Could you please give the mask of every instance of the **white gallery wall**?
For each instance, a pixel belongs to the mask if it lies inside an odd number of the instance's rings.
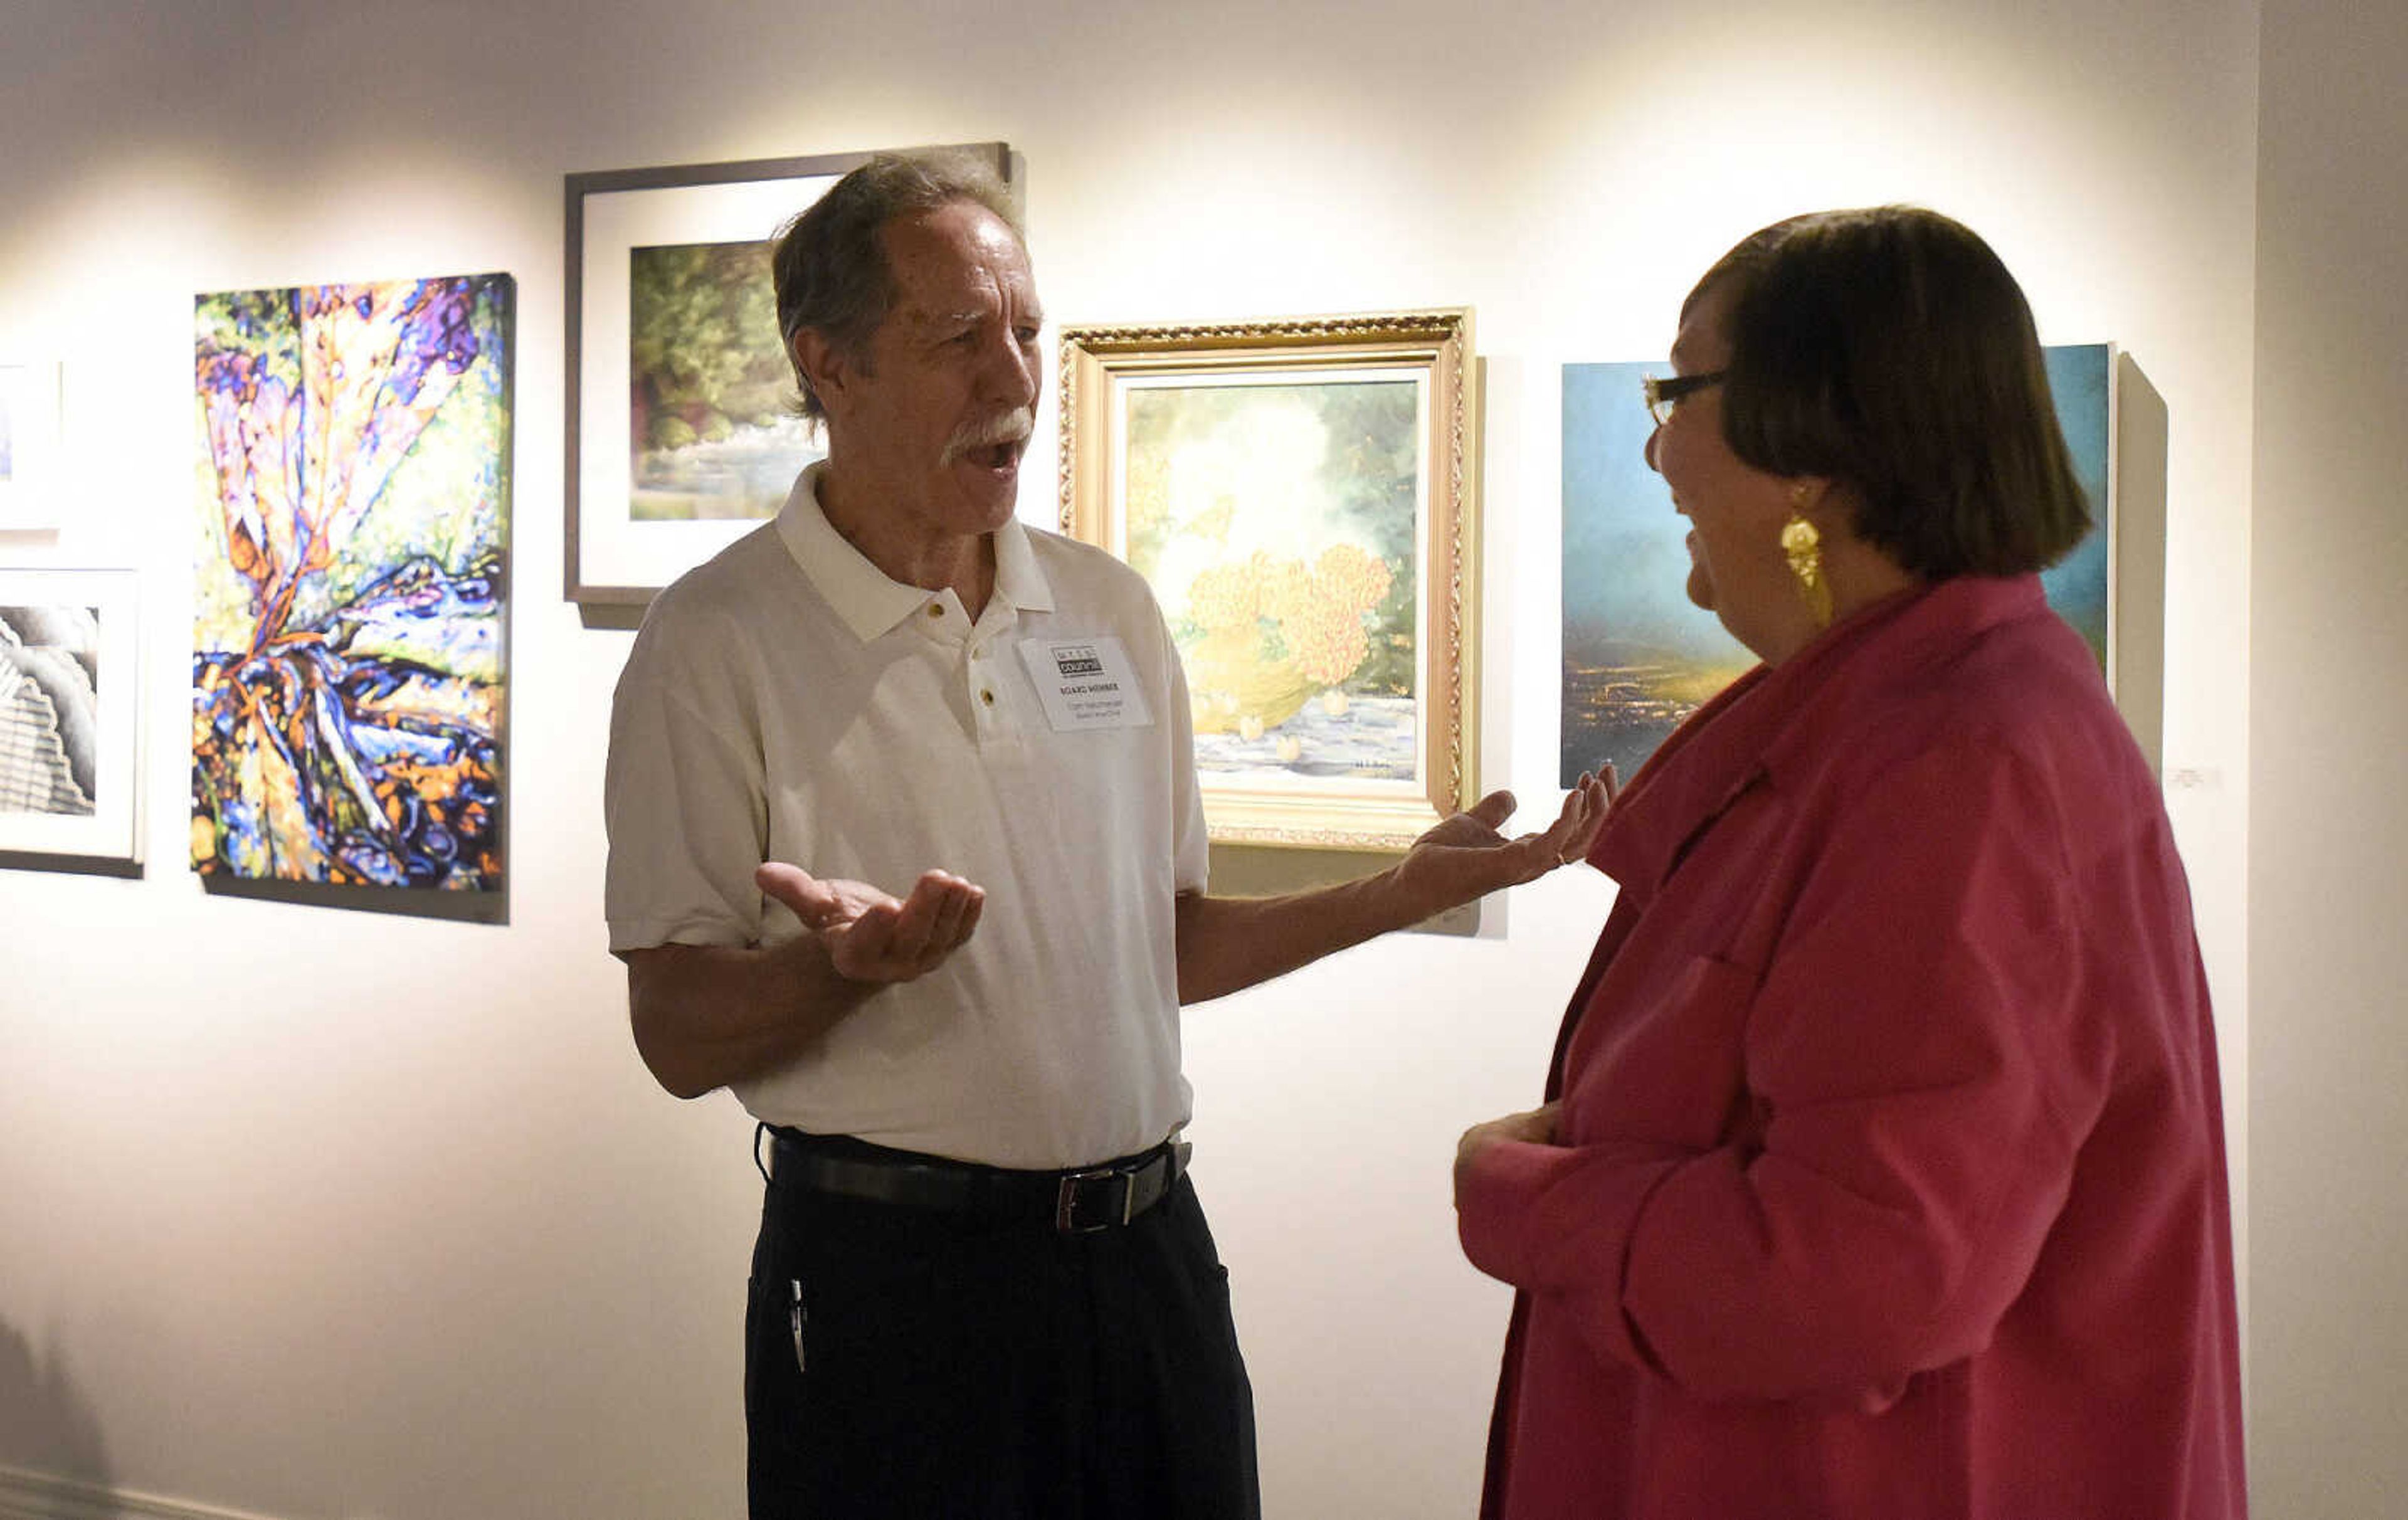
[[[2408,8],[2266,0],[2262,55],[2253,604],[2250,1094],[2254,1259],[2251,1462],[2258,1513],[2273,1517],[2397,1514],[2408,1487],[2408,1317],[2400,1304],[2408,1230],[2399,1179],[2408,1174],[2408,1000],[2401,997],[2401,925],[2408,920],[2408,294],[2400,253],[2408,244],[2408,102],[2398,86],[2408,59]]]
[[[739,1318],[758,1186],[735,1103],[665,1097],[635,1060],[600,918],[602,752],[609,693],[631,636],[586,629],[560,596],[564,173],[998,137],[1025,155],[1032,254],[1055,322],[1221,320],[1468,303],[1485,361],[1486,775],[1541,810],[1555,802],[1559,366],[1663,354],[1687,284],[1737,237],[1793,210],[1904,198],[1955,213],[1989,237],[2027,284],[2048,342],[2120,342],[2169,410],[2165,764],[2223,1024],[2237,1182],[2245,1183],[2251,952],[2290,965],[2315,935],[2288,914],[2252,937],[2252,741],[2253,701],[2305,730],[2363,702],[2316,620],[2315,566],[2286,556],[2256,604],[2332,681],[2299,693],[2252,656],[2252,481],[2293,483],[2252,450],[2252,424],[2320,427],[2321,369],[2260,325],[2324,321],[2325,244],[2294,227],[2257,322],[2259,7],[2255,0],[1988,0],[1663,5],[974,5],[965,1],[591,7],[524,3],[0,1],[0,350],[66,364],[66,523],[55,536],[0,536],[0,563],[136,564],[146,573],[147,871],[137,880],[0,869],[0,1515],[42,1475],[78,1484],[282,1520],[728,1516],[742,1507]],[[519,280],[507,925],[211,897],[184,867],[194,468],[191,299],[201,291],[495,270]],[[1584,870],[1492,903],[1479,937],[1403,936],[1188,1014],[1198,1183],[1218,1231],[1255,1382],[1269,1515],[1455,1516],[1473,1513],[1506,1295],[1456,1255],[1446,1176],[1464,1126],[1535,1101],[1558,1011],[1611,895]],[[2286,1137],[2337,1068],[2398,1074],[2403,1038],[2344,1039],[2350,1008],[2372,1016],[2372,966],[2352,964],[2315,1012],[2331,1036],[2286,1056]],[[2319,59],[2349,50],[2328,19],[2284,79],[2286,151],[2312,160],[2341,125],[2310,109]],[[2286,1398],[2324,1398],[2284,1343],[2257,1341],[2252,1371]],[[2283,1273],[2386,1274],[2376,1260],[2266,1245]],[[2302,834],[2274,857],[2303,878],[2345,839]],[[2398,223],[2343,242],[2340,264],[2393,257]],[[2323,1284],[2258,1273],[2256,1301],[2294,1303]],[[1050,523],[1054,492],[1039,450],[1022,512]],[[2348,13],[2344,0],[2267,0],[2307,22]],[[2294,391],[2260,399],[2252,363]]]

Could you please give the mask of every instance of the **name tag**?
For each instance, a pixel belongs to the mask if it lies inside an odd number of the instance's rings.
[[[1026,638],[1018,646],[1054,729],[1058,732],[1086,729],[1149,727],[1154,720],[1132,663],[1118,638],[1108,636],[1075,639]]]

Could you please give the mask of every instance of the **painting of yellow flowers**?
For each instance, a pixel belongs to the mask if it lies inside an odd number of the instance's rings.
[[[1467,468],[1468,312],[1440,312],[1182,329],[1072,328],[1064,336],[1064,529],[1124,556],[1152,585],[1182,659],[1208,820],[1219,842],[1398,848],[1467,799],[1471,514]]]

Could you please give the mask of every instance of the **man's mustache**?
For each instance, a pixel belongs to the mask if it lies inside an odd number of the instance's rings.
[[[969,451],[1009,443],[1023,443],[1033,434],[1033,409],[1024,406],[1006,412],[966,423],[956,429],[945,445],[940,459],[942,465],[950,466]]]

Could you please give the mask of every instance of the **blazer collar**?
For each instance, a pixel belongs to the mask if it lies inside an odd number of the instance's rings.
[[[1704,705],[1670,736],[1624,789],[1590,853],[1590,861],[1627,890],[1651,896],[1677,863],[1683,847],[1705,824],[1762,778],[1777,785],[1786,774],[1841,742],[1880,693],[1909,683],[1985,629],[2045,611],[2045,598],[2037,575],[2000,579],[1963,577],[1899,593],[1836,624],[1781,667],[1757,666]]]

